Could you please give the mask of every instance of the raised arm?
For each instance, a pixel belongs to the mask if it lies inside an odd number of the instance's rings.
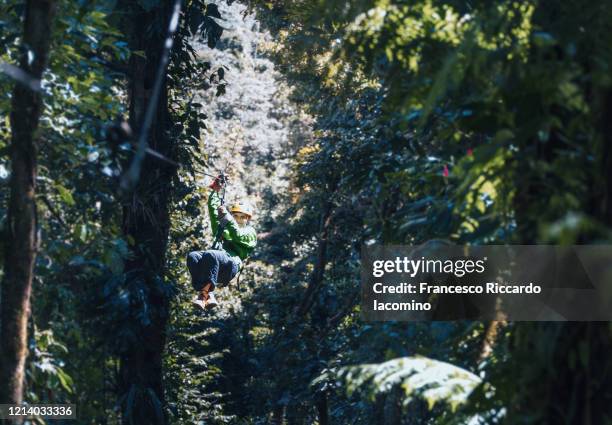
[[[218,207],[221,206],[221,199],[219,193],[213,189],[210,194],[208,200],[208,209],[211,225],[212,233],[215,237],[220,221],[218,211]]]
[[[249,252],[253,250],[257,244],[257,236],[256,232],[254,228],[250,226],[243,227],[239,227],[231,215],[230,216],[231,220],[227,224],[224,230],[224,234],[223,235],[224,239],[229,240],[243,248],[247,249]]]

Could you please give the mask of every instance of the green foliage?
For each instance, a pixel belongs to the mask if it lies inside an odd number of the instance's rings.
[[[154,13],[164,2],[152,0],[128,2],[99,1],[74,3],[62,0],[55,27],[49,68],[44,79],[44,112],[39,133],[38,207],[41,242],[34,283],[31,353],[28,363],[28,401],[78,403],[81,423],[114,423],[127,418],[134,403],[147,402],[157,418],[166,413],[172,423],[317,423],[327,411],[330,423],[578,423],[587,417],[607,423],[611,330],[608,324],[364,323],[359,320],[359,250],[364,243],[418,244],[434,239],[467,244],[512,243],[589,243],[610,241],[612,102],[610,4],[599,0],[590,3],[549,0],[514,2],[420,0],[415,2],[370,0],[310,2],[300,0],[248,1],[250,8],[274,34],[261,45],[237,45],[220,40],[228,58],[252,51],[245,62],[265,52],[290,88],[279,89],[272,95],[280,98],[265,120],[287,129],[286,144],[259,151],[244,134],[253,122],[238,122],[222,148],[212,146],[206,107],[213,105],[214,123],[228,126],[241,104],[212,103],[213,97],[233,94],[246,64],[212,61],[201,51],[218,44],[227,24],[216,4],[195,0],[185,1],[167,76],[174,155],[179,164],[171,186],[171,229],[164,274],[148,280],[124,269],[136,250],[135,241],[124,237],[118,178],[134,153],[129,140],[112,138],[127,112],[130,59],[145,54],[128,48],[126,12]],[[207,248],[203,173],[216,173],[227,156],[235,162],[232,177],[241,194],[259,195],[259,230],[266,234],[242,279],[242,286],[219,289],[222,307],[216,312],[199,315],[190,308],[191,289],[183,261],[189,250]],[[149,301],[153,295],[172,300],[164,371],[168,406],[161,406],[148,388],[133,388],[117,401],[118,357],[143,341],[144,331],[161,312]],[[0,61],[14,63],[18,53],[23,3],[6,0],[0,4]],[[8,160],[10,95],[0,99],[0,177],[0,229],[5,217],[11,166]],[[321,278],[303,315],[297,312],[319,271]],[[10,94],[13,81],[1,75],[0,90]],[[156,34],[166,31],[161,21],[147,30]]]
[[[285,75],[299,87],[294,97],[315,119],[313,138],[296,152],[293,183],[297,194],[279,224],[288,234],[285,247],[304,246],[292,273],[278,280],[307,283],[314,263],[324,206],[329,201],[332,209],[324,282],[305,323],[296,323],[289,314],[278,317],[272,328],[297,327],[278,336],[290,340],[282,353],[285,376],[275,381],[286,389],[276,395],[288,408],[316,404],[304,388],[305,370],[334,367],[389,360],[376,350],[386,341],[382,336],[363,341],[358,336],[366,326],[351,321],[358,308],[338,309],[329,295],[351,299],[342,282],[359,279],[358,272],[344,266],[351,261],[351,248],[364,242],[416,244],[438,237],[459,243],[580,243],[609,240],[610,219],[596,199],[606,193],[609,128],[601,120],[611,112],[606,104],[610,91],[610,79],[601,77],[611,62],[606,45],[612,35],[605,25],[612,11],[604,1],[589,4],[542,1],[535,2],[369,1],[307,3],[290,1],[250,1],[251,6],[275,33],[278,44],[270,50]],[[555,409],[564,410],[566,393],[539,406],[531,402],[531,420],[521,406],[531,391],[508,382],[530,382],[544,392],[553,385],[543,372],[550,358],[540,354],[534,366],[517,375],[526,354],[528,347],[513,325],[498,339],[499,348],[482,361],[478,354],[484,337],[482,324],[473,324],[431,345],[426,342],[431,328],[409,342],[419,354],[459,364],[473,372],[482,367],[486,382],[498,388],[494,397],[487,398],[484,390],[476,390],[462,419],[493,423],[520,417],[519,423],[555,422]],[[338,420],[371,422],[390,406],[336,398],[329,398]],[[322,341],[323,323],[340,312],[346,314],[346,334],[337,328],[329,346]],[[561,327],[554,325],[542,328],[536,347],[550,344]],[[449,416],[437,408],[421,417],[441,423]],[[416,324],[375,329],[384,334],[415,328]],[[603,340],[586,344],[609,346],[610,333]],[[577,420],[581,407],[575,406],[568,414]],[[557,362],[561,376],[574,374]],[[568,341],[585,344],[573,331]],[[315,342],[319,348],[314,356],[306,347]],[[436,356],[439,343],[449,348]],[[579,398],[582,390],[574,389],[568,392]],[[511,353],[507,342],[517,344]],[[391,411],[389,421],[399,420]],[[401,401],[406,395],[392,394]]]
[[[32,339],[34,344],[33,348],[32,357],[27,374],[27,381],[29,385],[27,392],[27,396],[32,402],[41,403],[62,403],[66,402],[74,391],[74,383],[72,377],[66,373],[63,367],[64,362],[60,359],[68,353],[67,347],[56,341],[52,331],[51,330],[39,331],[35,329],[34,334]]]
[[[157,312],[145,301],[150,291],[160,291],[170,299],[173,289],[160,281],[152,287],[124,275],[125,262],[129,259],[132,241],[122,239],[122,201],[117,179],[132,150],[129,144],[117,144],[111,133],[127,113],[126,89],[130,76],[126,74],[130,56],[143,53],[129,50],[128,41],[121,29],[123,11],[113,2],[102,0],[87,3],[58,2],[59,13],[53,27],[50,61],[44,80],[44,111],[40,124],[37,193],[41,246],[37,260],[32,301],[33,319],[36,329],[47,329],[33,336],[28,366],[28,391],[25,398],[31,402],[77,403],[81,423],[117,423],[119,417],[116,410],[117,358],[130,343],[142,343],[140,331]],[[205,125],[206,117],[193,102],[193,90],[206,91],[219,83],[208,79],[213,72],[211,64],[197,60],[188,22],[211,13],[215,6],[192,0],[186,6],[177,36],[168,75],[170,81],[172,109],[182,126],[173,133],[182,166],[191,170],[202,154],[194,148]],[[0,61],[15,63],[21,34],[23,7],[22,2],[3,2],[0,6],[2,16]],[[10,164],[6,155],[10,131],[8,117],[10,97],[5,95],[0,101],[0,110],[7,112],[0,122],[0,228],[6,213]],[[221,30],[211,30],[204,24],[195,31],[205,37],[212,47],[221,35]],[[190,189],[186,182],[176,181],[175,197],[182,199]],[[159,6],[160,2],[135,2],[130,6],[150,11]],[[11,92],[13,81],[1,74],[0,86],[6,94]],[[143,394],[133,394],[132,399],[148,396],[146,388]]]
[[[399,391],[403,392],[400,410],[408,408],[415,402],[422,400],[426,402],[428,409],[432,410],[436,405],[442,404],[450,408],[449,417],[453,416],[459,406],[466,403],[469,396],[476,387],[481,383],[481,379],[472,373],[447,363],[437,361],[423,357],[407,357],[390,360],[379,364],[366,364],[355,366],[346,366],[338,369],[326,371],[312,382],[312,386],[317,387],[321,390],[327,390],[327,385],[346,389],[346,396],[349,398],[358,393],[361,398],[371,402],[393,396]],[[327,383],[321,387],[321,383]]]

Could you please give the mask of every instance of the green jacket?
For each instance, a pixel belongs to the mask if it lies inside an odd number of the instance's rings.
[[[232,257],[237,257],[241,260],[245,260],[253,251],[257,243],[257,237],[255,229],[249,225],[240,227],[232,216],[228,213],[220,217],[216,209],[221,205],[221,200],[218,192],[212,191],[208,199],[208,207],[213,237],[217,234],[217,230],[220,224],[224,224],[224,228],[222,236],[222,245],[224,250]]]

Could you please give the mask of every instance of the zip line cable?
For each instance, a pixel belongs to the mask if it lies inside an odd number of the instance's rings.
[[[159,62],[151,98],[148,102],[145,114],[135,148],[129,149],[135,153],[129,168],[121,177],[120,188],[126,191],[133,189],[138,181],[145,155],[150,155],[175,167],[180,167],[179,163],[152,149],[148,146],[147,139],[156,111],[163,80],[169,60],[171,50],[174,43],[174,36],[178,28],[181,9],[182,0],[176,0],[174,4],[161,57]],[[41,91],[41,81],[32,77],[20,68],[16,66],[0,60],[0,72],[33,91]],[[229,162],[229,158],[221,174],[225,175]],[[214,178],[218,177],[204,172],[198,173]],[[236,141],[232,150],[231,157],[235,149]]]
[[[169,59],[171,50],[174,43],[174,36],[178,27],[182,0],[176,0],[174,4],[172,13],[168,27],[167,35],[158,66],[154,85],[151,98],[149,100],[138,139],[137,148],[135,155],[126,173],[122,176],[120,186],[122,190],[129,191],[134,188],[139,179],[143,161],[148,149],[147,143],[147,139],[151,125],[155,116],[158,100]]]
[[[129,149],[135,152],[133,158],[127,171],[121,176],[120,189],[124,191],[129,191],[133,190],[139,179],[144,159],[147,154],[176,167],[180,167],[180,164],[149,147],[147,140],[151,126],[155,117],[162,85],[169,61],[172,48],[174,44],[174,37],[178,28],[182,4],[182,0],[176,0],[173,5],[172,11],[162,52],[156,73],[152,94],[147,105],[135,148]],[[0,60],[0,71],[9,77],[33,91],[41,91],[41,81],[32,77],[20,68]],[[221,174],[223,187],[222,205],[224,205],[227,180],[226,173],[235,150],[237,141],[235,141],[230,155]],[[219,177],[203,172],[198,173],[214,178]],[[215,239],[215,245],[219,245],[220,233]]]

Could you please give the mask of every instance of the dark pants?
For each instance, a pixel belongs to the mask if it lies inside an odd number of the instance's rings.
[[[187,265],[192,278],[192,284],[195,290],[199,291],[208,283],[212,283],[211,291],[219,283],[228,283],[235,277],[239,270],[240,263],[234,260],[223,250],[208,250],[206,251],[194,251],[188,254],[187,259]]]

